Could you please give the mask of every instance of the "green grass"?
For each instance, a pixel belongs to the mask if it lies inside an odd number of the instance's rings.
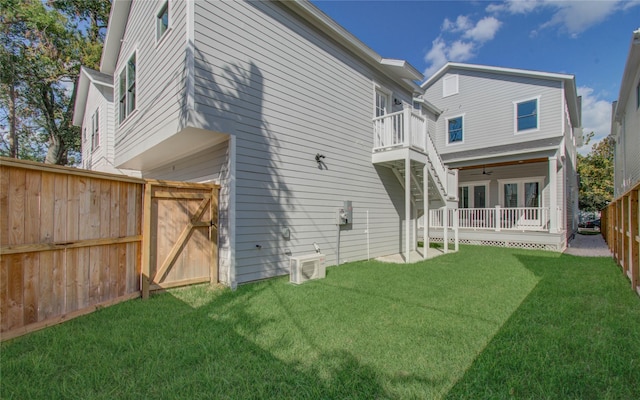
[[[610,258],[583,258],[546,252],[465,246],[459,252],[412,265],[394,265],[375,262],[356,262],[328,269],[327,278],[295,287],[282,278],[242,286],[236,291],[197,286],[157,295],[147,301],[133,300],[0,345],[1,399],[47,398],[118,399],[138,398],[303,399],[429,399],[433,398],[490,399],[510,398],[553,399],[632,399],[640,394],[640,301]]]

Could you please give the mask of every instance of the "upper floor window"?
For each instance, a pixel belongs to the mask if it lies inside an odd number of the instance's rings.
[[[96,110],[92,118],[91,138],[92,142],[92,151],[93,151],[98,147],[100,143],[99,120],[99,110]]]
[[[134,53],[127,62],[119,76],[119,122],[122,123],[136,107],[136,53]]]
[[[538,98],[519,102],[515,104],[516,112],[516,132],[519,132],[538,129],[539,122],[538,115],[539,117],[538,108]]]
[[[443,83],[443,97],[450,96],[459,93],[459,75],[455,74],[451,75],[444,76]]]
[[[168,29],[169,25],[169,5],[167,0],[162,6],[158,12],[156,16],[156,39],[159,41],[163,36]]]
[[[461,144],[463,141],[463,116],[459,116],[447,119],[447,126],[448,140],[447,142],[448,144],[460,142]]]

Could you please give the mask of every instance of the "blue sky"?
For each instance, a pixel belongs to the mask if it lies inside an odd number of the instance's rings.
[[[629,49],[632,32],[640,27],[640,0],[561,1],[537,0],[484,1],[382,1],[364,0],[342,1],[313,0],[313,3],[383,57],[405,59],[428,77],[448,60],[453,61],[572,74],[576,76],[579,95],[583,95],[583,125],[586,133],[594,130],[596,139],[579,151],[584,154],[588,153],[593,143],[609,134],[611,103],[618,97],[622,75]]]

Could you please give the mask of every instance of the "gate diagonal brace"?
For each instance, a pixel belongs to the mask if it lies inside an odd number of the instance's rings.
[[[150,280],[151,282],[155,282],[156,278],[158,278],[157,283],[161,283],[169,269],[173,266],[183,248],[185,243],[190,237],[195,227],[208,227],[211,223],[210,221],[198,222],[204,213],[208,204],[211,200],[211,196],[208,194],[200,204],[199,207],[190,221],[181,233],[162,265]]]

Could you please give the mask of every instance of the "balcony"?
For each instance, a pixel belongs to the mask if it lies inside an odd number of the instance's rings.
[[[400,148],[413,148],[424,153],[427,149],[427,142],[428,138],[426,125],[427,121],[423,116],[413,113],[411,109],[406,109],[397,112],[378,117],[373,119],[374,145],[373,151],[376,152],[390,150]]]

